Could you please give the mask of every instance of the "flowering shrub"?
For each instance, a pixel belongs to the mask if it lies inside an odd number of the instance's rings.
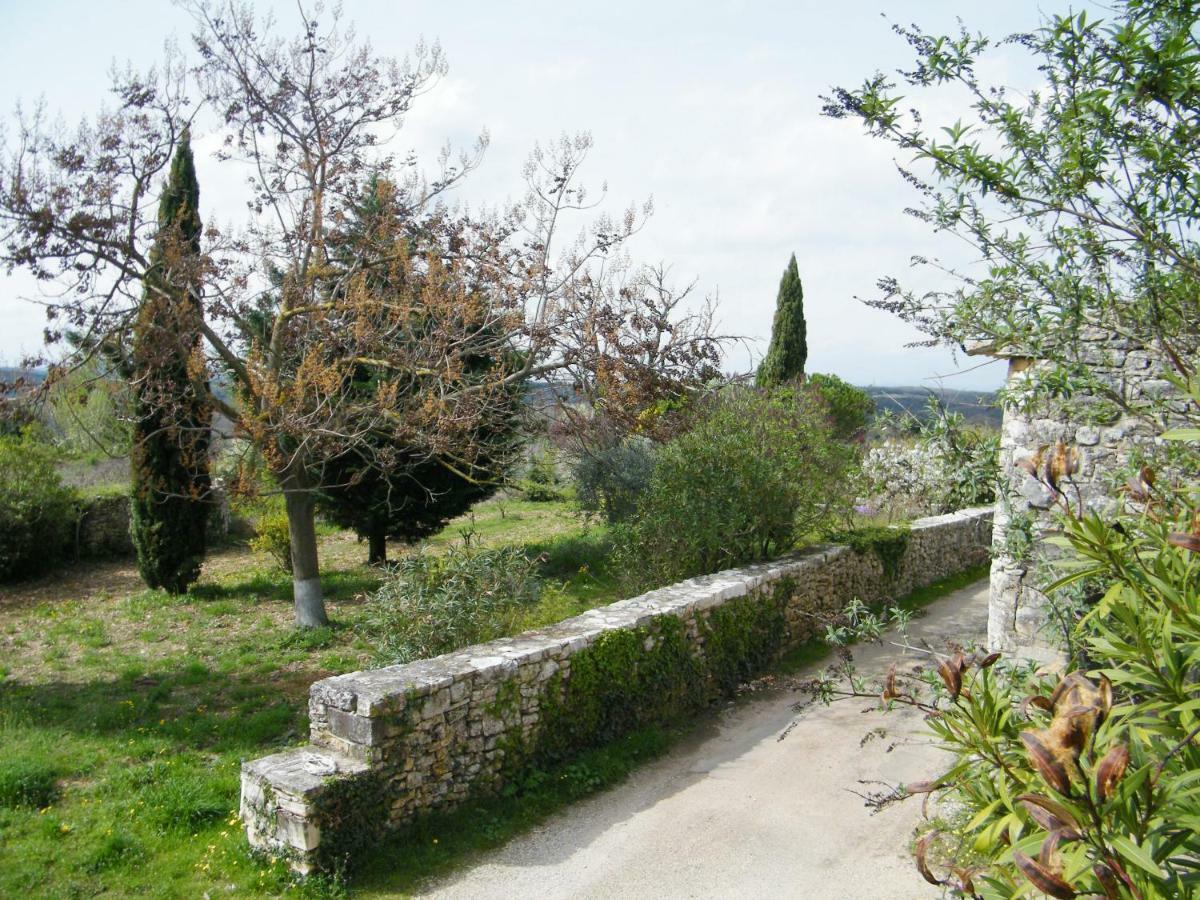
[[[937,514],[994,501],[999,472],[999,440],[997,435],[966,426],[961,414],[948,412],[935,398],[931,398],[925,418],[915,439],[908,442],[892,437],[866,454],[861,470],[863,505],[878,505],[894,513],[900,511],[906,514]]]
[[[885,510],[893,514],[897,509],[911,510],[917,514],[933,511],[932,507],[941,505],[938,498],[944,491],[946,480],[946,466],[931,448],[917,443],[908,444],[890,438],[881,445],[871,448],[864,457],[861,470],[861,492],[865,500],[854,508],[861,514]]]

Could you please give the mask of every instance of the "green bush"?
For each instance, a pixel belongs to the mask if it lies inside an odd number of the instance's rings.
[[[529,558],[521,547],[476,550],[457,544],[442,556],[418,552],[399,561],[393,577],[372,596],[366,608],[366,625],[376,642],[379,658],[386,663],[404,662],[437,655],[504,635],[512,618],[540,599],[542,584],[537,574],[538,560]]]
[[[557,463],[553,454],[548,450],[536,454],[529,462],[525,479],[521,484],[521,489],[526,499],[533,502],[556,502],[564,499],[563,482],[558,472]]]
[[[835,436],[843,441],[862,438],[875,408],[875,402],[867,393],[832,374],[815,373],[807,378],[806,387],[817,394],[826,406],[829,420]]]
[[[292,562],[289,523],[287,514],[281,503],[273,503],[264,501],[257,504],[253,517],[254,534],[248,544],[253,551],[268,554],[283,571],[290,574],[292,570]]]
[[[1066,553],[1052,563],[1062,577],[1041,586],[1053,599],[1074,592],[1069,605],[1079,616],[1071,637],[1075,648],[1066,672],[1040,670],[991,655],[955,653],[922,679],[893,674],[879,687],[864,686],[848,671],[851,696],[873,696],[919,708],[940,745],[950,751],[949,766],[917,790],[939,794],[937,807],[954,814],[917,843],[918,864],[929,880],[945,884],[961,895],[1002,898],[1038,895],[1164,898],[1195,897],[1200,889],[1200,643],[1200,496],[1194,483],[1175,484],[1146,470],[1127,489],[1127,505],[1103,518],[1068,496],[1059,494],[1062,534],[1049,540]],[[1197,471],[1199,429],[1180,429],[1166,438],[1193,442],[1189,472]],[[1038,475],[1049,488],[1067,474],[1071,454],[1064,454],[1053,468]]]
[[[52,447],[39,441],[27,430],[20,437],[0,436],[0,580],[37,573],[59,561],[68,549],[77,516],[74,492],[63,485],[56,469],[57,453]]]
[[[616,445],[582,454],[571,469],[576,488],[577,502],[585,511],[601,515],[609,524],[630,520],[636,512],[639,502],[649,486],[654,466],[654,445],[647,440],[635,437]]]
[[[817,532],[850,504],[845,479],[857,456],[855,449],[835,438],[820,401],[801,387],[785,387],[772,392],[738,387],[724,393],[690,431],[665,445],[658,453],[650,484],[635,518],[617,529],[620,568],[642,583],[664,583],[776,556],[791,549],[799,538]]]

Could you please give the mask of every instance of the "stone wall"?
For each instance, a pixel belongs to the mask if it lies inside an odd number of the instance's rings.
[[[352,854],[425,812],[453,807],[472,796],[494,791],[529,765],[556,761],[641,724],[705,705],[768,666],[778,653],[823,631],[822,621],[856,598],[876,604],[987,562],[993,510],[980,508],[914,522],[902,555],[886,566],[875,551],[828,544],[773,562],[696,578],[600,608],[550,627],[427,660],[329,678],[312,685],[310,699],[311,744],[243,764],[241,810],[251,845],[288,857],[303,872]]]
[[[84,558],[130,557],[134,552],[130,531],[130,497],[126,494],[116,494],[86,499],[81,503],[76,529],[75,555]]]
[[[1031,462],[1053,452],[1058,443],[1077,454],[1078,469],[1062,487],[1074,510],[1081,507],[1101,512],[1111,508],[1129,469],[1146,454],[1154,452],[1159,431],[1168,424],[1130,415],[1127,408],[1146,408],[1150,399],[1173,398],[1176,389],[1162,377],[1167,366],[1152,354],[1125,341],[1098,333],[1084,337],[1074,351],[1102,387],[1029,415],[1009,406],[1004,413],[1001,442],[1002,495],[996,507],[990,594],[988,640],[991,648],[1047,662],[1060,658],[1061,629],[1053,619],[1048,599],[1036,588],[1055,552],[1042,540],[1055,526],[1056,498],[1051,489],[1028,471]],[[1026,357],[1009,357],[1008,387],[1020,393],[1022,386],[1050,364]],[[1165,404],[1169,415],[1173,399]]]
[[[75,555],[80,558],[119,558],[134,556],[135,550],[130,532],[131,502],[129,494],[121,493],[88,498],[80,500],[75,535]],[[213,490],[214,504],[207,521],[207,540],[216,544],[244,524],[231,516],[228,503],[223,493]]]

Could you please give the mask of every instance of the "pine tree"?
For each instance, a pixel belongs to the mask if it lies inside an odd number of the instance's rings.
[[[320,506],[326,517],[342,527],[349,528],[368,541],[368,564],[385,565],[389,538],[410,544],[441,531],[449,521],[495,493],[518,447],[522,386],[515,385],[496,400],[493,414],[479,419],[473,441],[479,451],[469,466],[396,441],[389,435],[369,432],[357,448],[323,464]],[[402,234],[403,214],[395,207],[392,186],[376,176],[369,179],[362,196],[349,208],[345,225],[331,236],[331,268],[336,271],[352,270],[359,261],[364,234]],[[475,355],[460,348],[464,379],[485,380],[506,362],[495,357],[495,335],[483,328],[470,336],[480,351]],[[386,273],[374,275],[371,283],[382,295],[406,290],[419,295],[420,272],[394,266]],[[380,376],[386,374],[365,365],[359,367],[354,381],[355,393],[375,395]],[[419,255],[423,243],[412,236],[395,237],[408,254]],[[403,331],[394,338],[401,343],[407,339]]]
[[[795,255],[793,253],[779,285],[770,346],[757,371],[757,384],[761,387],[773,387],[803,377],[807,355],[806,328],[803,306],[803,290],[800,279]]]
[[[208,457],[212,413],[203,388],[196,383],[204,377],[197,284],[201,226],[198,210],[199,190],[189,139],[185,131],[175,155],[159,205],[157,235],[149,257],[150,266],[134,330],[130,370],[134,401],[134,422],[131,455],[132,481],[131,529],[141,575],[147,585],[182,594],[198,577],[204,555],[210,484]]]

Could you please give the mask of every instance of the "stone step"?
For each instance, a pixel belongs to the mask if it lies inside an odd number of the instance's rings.
[[[317,851],[321,841],[321,816],[322,802],[334,787],[357,777],[367,776],[370,767],[364,762],[325,748],[303,746],[243,763],[241,770],[241,795],[240,814],[246,825],[247,837],[252,847],[288,859],[294,869],[305,875],[317,867]]]

